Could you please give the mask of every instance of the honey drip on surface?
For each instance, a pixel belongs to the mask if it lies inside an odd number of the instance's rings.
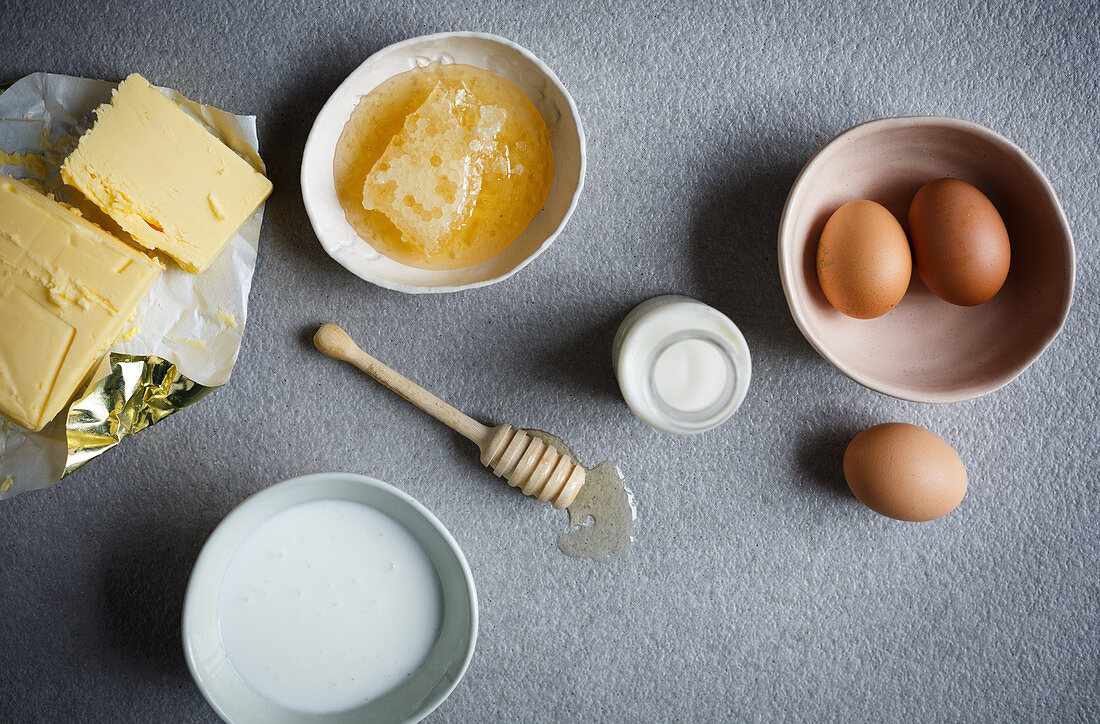
[[[506,80],[486,70],[467,65],[434,63],[393,76],[360,99],[344,128],[337,145],[333,167],[336,192],[350,226],[376,250],[401,263],[424,269],[456,269],[475,265],[502,252],[523,232],[545,202],[553,176],[553,153],[545,121],[525,94]]]
[[[576,498],[567,510],[569,515],[569,530],[559,536],[557,543],[560,552],[575,558],[586,558],[602,562],[623,556],[628,552],[634,540],[633,531],[636,518],[636,506],[633,494],[615,463],[606,461],[587,471],[586,480]],[[528,433],[576,460],[576,456],[561,439],[544,431],[527,429]]]

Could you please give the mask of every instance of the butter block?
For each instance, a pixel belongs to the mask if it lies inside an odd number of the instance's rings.
[[[38,431],[65,407],[96,363],[115,339],[161,272],[162,264],[119,240],[48,197],[9,177],[0,176],[0,412],[18,425]]]
[[[396,134],[366,177],[363,199],[364,208],[381,212],[405,235],[407,241],[428,255],[438,251],[466,222],[481,190],[483,177],[487,172],[508,173],[507,148],[494,142],[506,120],[506,111],[499,107],[482,103],[465,87],[437,83],[428,97],[417,110],[407,116],[401,130]]]
[[[205,271],[273,190],[268,179],[138,74],[132,74],[114,90],[111,102],[97,109],[97,121],[62,165],[62,179],[93,201],[142,246],[165,252],[190,273]]]

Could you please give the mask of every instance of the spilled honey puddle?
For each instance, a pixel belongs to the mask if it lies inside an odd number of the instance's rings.
[[[587,471],[585,483],[568,509],[569,529],[558,537],[557,545],[560,551],[571,557],[605,561],[623,556],[628,552],[634,540],[633,534],[636,517],[636,506],[633,494],[626,484],[622,474],[614,462],[606,461]],[[554,447],[561,453],[578,459],[569,447],[559,438],[543,431],[528,429],[528,433]]]

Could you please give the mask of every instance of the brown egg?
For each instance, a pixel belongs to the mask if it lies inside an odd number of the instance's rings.
[[[967,474],[963,462],[953,448],[939,436],[923,428],[905,423],[885,423],[868,428],[855,437],[847,447],[843,460],[844,476],[853,494],[863,504],[882,515],[904,521],[927,521],[942,517],[956,508],[965,496],[967,485]]]
[[[1005,282],[1010,266],[1010,244],[1005,224],[991,201],[976,187],[958,179],[942,178],[925,184],[917,193],[910,206],[908,218],[914,261],[919,277],[932,292],[946,301],[960,306],[974,306],[988,301],[998,292]]]
[[[884,206],[868,200],[856,200],[841,206],[828,220],[822,232],[817,251],[816,267],[820,285],[829,303],[845,315],[861,319],[869,319],[881,316],[895,307],[901,300],[909,284],[912,270],[912,258],[908,242],[900,223]]]

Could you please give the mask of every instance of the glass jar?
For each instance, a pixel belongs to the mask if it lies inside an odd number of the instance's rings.
[[[667,295],[647,300],[630,312],[620,325],[613,344],[613,363],[623,397],[633,412],[646,423],[662,431],[683,435],[700,433],[717,427],[735,412],[746,396],[751,376],[751,361],[748,346],[738,327],[726,316],[712,307],[685,296]]]

